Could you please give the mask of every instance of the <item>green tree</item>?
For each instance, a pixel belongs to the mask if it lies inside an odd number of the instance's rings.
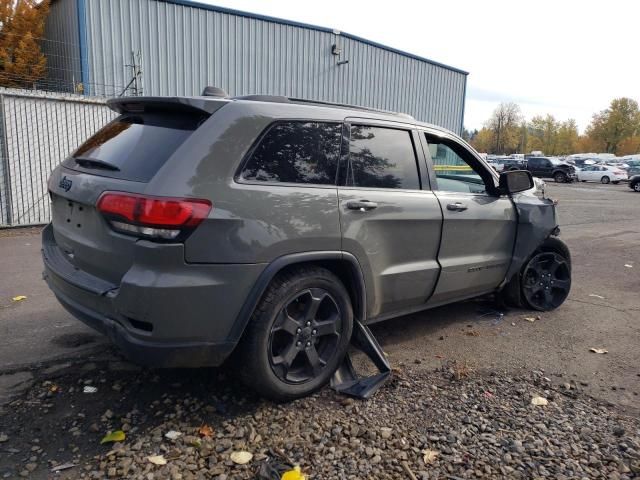
[[[532,118],[529,124],[529,142],[528,147],[532,150],[538,150],[543,152],[548,155],[553,155],[555,154],[559,124],[555,118],[552,115],[548,114],[545,116],[536,116]]]
[[[594,144],[601,146],[603,151],[616,154],[620,146],[623,141],[640,133],[640,110],[638,104],[635,100],[623,97],[612,100],[609,108],[593,115],[593,119],[586,131],[586,135],[591,138]]]
[[[578,146],[579,135],[576,121],[573,119],[569,119],[566,121],[560,123],[557,133],[556,150],[554,153],[558,155],[566,155],[576,153]]]
[[[489,153],[493,153],[508,154],[517,152],[520,141],[520,126],[522,119],[522,114],[519,105],[511,102],[507,103],[501,103],[494,111],[492,115],[484,127],[492,132],[494,144],[493,147]]]
[[[481,130],[477,131],[473,137],[470,142],[473,147],[479,152],[486,153],[493,153],[495,145],[494,136],[492,131],[487,128],[482,128]]]

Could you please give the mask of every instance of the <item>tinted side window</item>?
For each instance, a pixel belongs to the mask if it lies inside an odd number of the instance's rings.
[[[540,162],[541,163],[539,159],[532,158],[528,160],[528,163],[530,167],[537,168],[541,166]]]
[[[312,184],[334,184],[340,152],[341,132],[341,124],[335,123],[292,121],[277,123],[269,129],[251,155],[242,172],[241,177],[247,180]]]
[[[363,125],[352,125],[349,152],[349,167],[346,184],[352,186],[378,188],[420,189],[420,183],[415,153],[410,131]]]

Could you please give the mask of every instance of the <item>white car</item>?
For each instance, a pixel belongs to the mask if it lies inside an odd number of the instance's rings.
[[[622,181],[628,180],[627,172],[620,168],[615,166],[603,165],[584,165],[581,169],[576,171],[578,180],[583,182],[590,181],[598,181],[604,184],[612,183],[616,184]]]

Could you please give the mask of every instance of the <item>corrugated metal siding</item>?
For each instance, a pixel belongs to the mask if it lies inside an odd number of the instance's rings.
[[[81,83],[81,69],[78,24],[77,7],[76,0],[58,0],[51,3],[48,17],[45,24],[44,39],[42,43],[42,49],[47,58],[47,80],[44,86],[47,90],[55,87],[61,91],[74,92],[74,84]]]
[[[89,75],[93,94],[109,94],[100,90],[100,85],[126,85],[131,78],[131,51],[142,52],[143,90],[144,95],[198,95],[207,84],[222,87],[231,95],[262,94],[282,95],[334,102],[348,103],[409,113],[419,120],[443,126],[457,132],[461,131],[464,99],[465,74],[334,33],[156,0],[86,0]],[[344,51],[339,59],[331,53],[331,46],[338,41]],[[348,65],[336,66],[337,60],[350,60]]]

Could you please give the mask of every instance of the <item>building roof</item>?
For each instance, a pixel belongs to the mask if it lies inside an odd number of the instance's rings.
[[[466,75],[470,74],[463,70],[413,54],[347,33],[329,28],[263,15],[212,5],[190,0],[156,0],[161,2],[174,4],[217,12],[260,20],[280,24],[287,25],[319,31],[338,35],[404,56],[431,64]]]

